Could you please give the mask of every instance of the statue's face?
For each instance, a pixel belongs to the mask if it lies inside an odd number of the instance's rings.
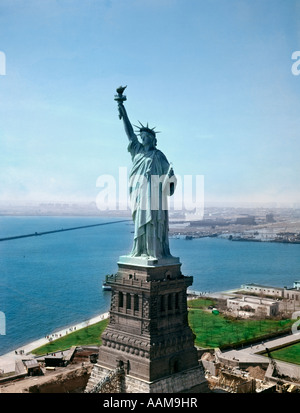
[[[142,131],[141,134],[140,134],[143,146],[147,146],[154,147],[153,143],[153,139],[152,135],[151,135],[148,133],[144,131]]]

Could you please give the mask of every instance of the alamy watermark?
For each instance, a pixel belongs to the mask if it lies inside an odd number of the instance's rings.
[[[6,320],[5,315],[4,313],[0,311],[0,335],[6,335]]]
[[[0,75],[6,75],[6,56],[4,52],[0,51]]]
[[[300,74],[300,51],[294,51],[292,54],[292,60],[296,60],[296,62],[294,62],[291,68],[292,74],[296,76]]]
[[[128,176],[127,167],[119,167],[118,179],[111,175],[103,175],[99,176],[96,182],[96,187],[101,189],[97,196],[96,201],[97,208],[102,211],[109,210],[127,211],[129,207],[132,211],[138,210],[163,210],[197,212],[198,219],[202,219],[204,212],[204,175],[186,175],[182,176],[178,175],[133,175]]]

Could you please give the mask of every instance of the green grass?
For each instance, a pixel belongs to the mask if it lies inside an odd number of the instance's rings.
[[[272,357],[275,358],[275,359],[300,365],[300,342],[271,352]]]
[[[279,333],[279,332],[289,328],[293,322],[292,320],[273,320],[269,319],[263,320],[238,320],[225,317],[220,314],[215,315],[202,309],[212,304],[204,303],[209,300],[203,300],[193,300],[188,302],[189,310],[189,324],[196,336],[195,343],[196,346],[214,348],[227,346],[239,343],[244,343],[250,340],[259,339],[271,333]]]
[[[226,318],[221,314],[215,315],[208,311],[203,311],[210,305],[214,306],[215,302],[211,299],[203,299],[188,300],[189,314],[189,324],[195,335],[195,345],[201,347],[208,347],[212,348],[233,345],[239,343],[244,343],[248,340],[259,339],[270,333],[278,333],[286,329],[290,328],[295,320],[238,320],[231,318]],[[108,324],[108,319],[95,324],[68,334],[68,335],[51,342],[32,351],[35,355],[40,355],[57,351],[62,351],[73,346],[88,345],[101,345],[101,340],[100,336]],[[299,352],[295,355],[299,358]]]
[[[199,299],[188,300],[188,307],[190,308],[194,308],[203,309],[208,307],[209,306],[214,306],[216,302],[211,299],[203,298],[201,298]]]
[[[32,351],[32,353],[37,355],[41,355],[57,351],[62,351],[67,349],[73,346],[90,345],[94,345],[101,346],[101,340],[100,336],[105,329],[108,324],[109,319],[107,319],[94,324],[89,326],[68,334],[65,336],[42,346]]]

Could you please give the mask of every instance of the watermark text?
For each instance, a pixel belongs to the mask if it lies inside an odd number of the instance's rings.
[[[4,76],[5,74],[6,76],[6,56],[4,52],[0,51],[0,75]]]
[[[111,210],[125,211],[129,209],[132,211],[140,210],[147,211],[158,211],[162,210],[179,211],[197,211],[198,219],[202,219],[204,212],[204,175],[185,175],[183,176],[171,174],[161,175],[128,175],[127,167],[119,167],[118,179],[111,175],[103,175],[99,176],[96,182],[96,187],[101,189],[96,198],[96,206],[100,211]]]
[[[291,68],[292,74],[296,76],[298,76],[300,73],[300,51],[294,51],[292,54],[292,60],[296,60],[296,62],[294,62]]]

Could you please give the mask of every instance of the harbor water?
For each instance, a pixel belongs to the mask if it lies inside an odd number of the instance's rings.
[[[5,318],[5,334],[0,330],[0,355],[68,326],[91,318],[109,310],[111,292],[102,290],[102,284],[106,274],[116,273],[118,257],[128,253],[131,249],[133,234],[133,226],[130,219],[126,222],[119,222],[109,225],[82,228],[70,231],[54,232],[50,234],[39,236],[41,232],[119,221],[121,218],[85,217],[0,217],[0,238],[11,237],[28,234],[37,234],[31,237],[0,241],[0,312]],[[300,261],[299,244],[285,244],[265,242],[234,242],[217,237],[188,240],[181,238],[170,238],[171,255],[180,257],[183,274],[195,277],[191,290],[202,292],[218,292],[240,287],[244,283],[256,283],[281,287],[285,286],[292,287],[294,281],[299,280]]]

